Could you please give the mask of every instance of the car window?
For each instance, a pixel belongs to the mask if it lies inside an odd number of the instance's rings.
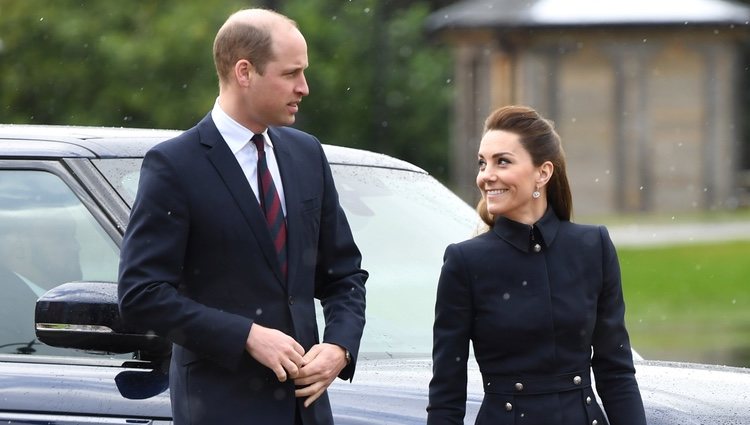
[[[431,332],[434,310],[435,293],[445,247],[450,243],[465,240],[475,234],[479,220],[475,211],[430,175],[417,172],[395,169],[352,165],[332,164],[332,170],[342,206],[345,210],[357,243],[363,255],[363,267],[371,274],[367,283],[367,321],[360,351],[366,356],[425,354],[431,350]],[[106,159],[93,161],[130,206],[136,192],[140,161],[129,159]],[[318,310],[319,328],[323,329],[322,311]]]
[[[116,281],[119,252],[116,245],[70,188],[56,174],[39,170],[0,170],[0,287],[3,295],[0,299],[0,353],[47,354],[63,352],[69,355],[71,350],[56,349],[37,342],[35,338],[34,313],[36,299],[46,291],[62,283],[77,280]]]
[[[332,168],[341,203],[346,212],[357,243],[363,255],[363,267],[371,274],[367,282],[367,320],[360,350],[362,356],[400,356],[429,353],[431,349],[435,293],[444,251],[448,244],[467,239],[475,234],[478,221],[477,213],[431,176],[415,172],[380,168],[334,165]],[[322,330],[322,319],[319,313],[320,325]]]
[[[130,208],[132,206],[136,194],[140,173],[140,169],[143,159],[141,158],[119,158],[115,159],[96,159],[91,161],[100,171]]]

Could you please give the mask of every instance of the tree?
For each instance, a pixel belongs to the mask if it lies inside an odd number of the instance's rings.
[[[414,2],[411,6],[394,10],[386,10],[382,3],[374,0],[337,3],[323,0],[286,2],[285,12],[296,18],[304,34],[308,34],[310,65],[308,76],[312,94],[303,103],[299,126],[327,138],[327,142],[368,149],[393,155],[420,165],[439,177],[445,177],[449,136],[450,109],[452,90],[451,77],[452,69],[448,51],[427,41],[420,29],[429,10],[425,3]]]
[[[71,124],[188,129],[210,109],[218,90],[211,52],[215,32],[230,13],[250,5],[243,1],[225,0],[220,2],[142,1],[131,2],[12,0],[0,4],[0,123]],[[296,127],[315,133],[323,142],[370,149],[404,158],[444,178],[448,147],[452,68],[447,50],[429,43],[421,32],[422,22],[430,10],[430,2],[355,0],[342,2],[326,0],[266,0],[255,4],[276,7],[296,20],[307,38],[311,65],[307,73],[312,95],[304,100]]]

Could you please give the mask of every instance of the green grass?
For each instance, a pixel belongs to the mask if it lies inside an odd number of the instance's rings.
[[[750,241],[681,245],[669,247],[637,248],[619,248],[618,252],[622,269],[623,285],[627,307],[626,318],[634,347],[647,358],[718,363],[750,367]]]

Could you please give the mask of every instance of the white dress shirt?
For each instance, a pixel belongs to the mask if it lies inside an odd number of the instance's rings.
[[[211,113],[212,118],[219,132],[235,156],[245,175],[255,195],[256,199],[260,203],[257,172],[258,151],[255,145],[251,140],[254,133],[234,120],[221,109],[217,99]],[[266,129],[262,134],[265,141],[264,149],[266,156],[267,164],[279,196],[283,213],[286,217],[285,196],[278,165],[276,160],[272,143]]]

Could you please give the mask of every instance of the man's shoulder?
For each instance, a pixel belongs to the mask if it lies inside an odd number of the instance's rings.
[[[172,153],[184,150],[192,146],[196,146],[202,140],[205,142],[212,138],[220,137],[218,130],[208,116],[191,128],[186,130],[172,138],[168,139],[157,144],[150,149],[154,150],[168,152]]]

